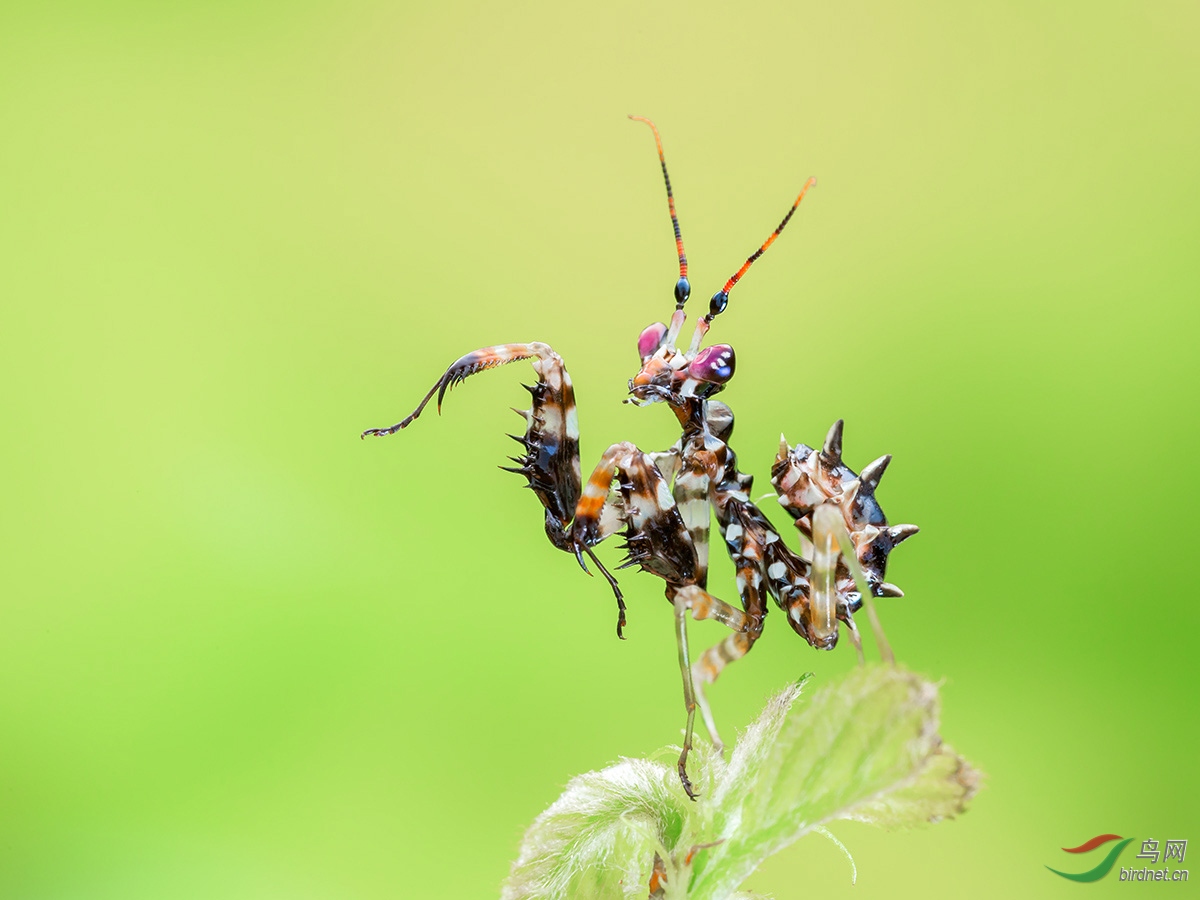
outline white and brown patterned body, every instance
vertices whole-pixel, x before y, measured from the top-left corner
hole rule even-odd
[[[511,435],[525,450],[507,470],[522,475],[543,506],[545,532],[555,547],[574,554],[586,571],[583,556],[588,555],[612,585],[619,606],[617,634],[623,636],[625,608],[619,586],[592,549],[620,529],[628,556],[621,568],[636,566],[663,579],[666,598],[675,606],[689,719],[699,707],[716,742],[717,731],[700,686],[714,681],[729,663],[747,654],[762,633],[769,596],[785,614],[791,627],[816,649],[835,647],[839,619],[853,629],[853,614],[862,603],[850,572],[834,553],[824,568],[836,569],[836,590],[821,591],[823,568],[790,549],[750,497],[754,478],[738,470],[736,455],[727,443],[734,427],[731,408],[711,397],[732,374],[732,352],[719,345],[703,358],[679,366],[676,351],[656,352],[642,362],[653,375],[631,381],[631,392],[639,402],[666,401],[684,429],[679,441],[667,451],[649,455],[627,441],[612,445],[603,454],[588,480],[581,482],[578,418],[571,381],[561,357],[547,343],[501,344],[471,352],[451,365],[410,416],[393,426],[363,434],[389,435],[410,425],[436,394],[439,406],[448,390],[474,373],[529,358],[538,380],[527,388],[533,398],[529,410],[516,410],[527,422],[524,435]],[[772,481],[803,535],[812,540],[815,508],[834,504],[842,515],[876,596],[899,595],[899,591],[882,580],[889,549],[917,529],[912,525],[889,529],[873,493],[887,458],[868,467],[860,478],[840,461],[840,421],[820,454],[802,445],[779,455]],[[734,564],[741,610],[731,606],[707,590],[710,525],[714,512],[727,551]],[[734,631],[692,664],[687,653],[684,617],[714,618]],[[684,766],[686,752],[680,762],[680,778],[691,793]]]

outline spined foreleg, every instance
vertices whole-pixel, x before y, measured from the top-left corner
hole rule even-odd
[[[583,489],[580,500],[575,510],[569,541],[577,547],[590,548],[605,538],[622,522],[626,525],[625,535],[628,558],[624,566],[637,565],[673,584],[689,584],[695,580],[697,568],[696,553],[667,482],[649,455],[628,442],[620,442],[607,448]],[[611,514],[616,507],[609,495],[615,478],[620,495],[619,518]]]
[[[561,534],[570,519],[580,495],[580,474],[578,448],[579,434],[573,387],[561,357],[546,343],[532,342],[525,344],[506,344],[483,348],[465,355],[450,366],[411,414],[393,426],[366,430],[361,435],[386,436],[404,429],[418,418],[435,394],[439,411],[446,392],[472,374],[522,359],[531,359],[539,381],[529,389],[533,397],[532,409],[520,412],[527,424],[525,436],[515,438],[527,449],[525,456],[515,459],[521,466],[516,470],[525,475]]]
[[[590,556],[609,582],[618,602],[620,623],[624,623],[624,604],[617,582],[600,563],[588,546],[570,540],[568,528],[580,496],[579,431],[572,383],[560,356],[546,343],[533,342],[487,347],[468,353],[450,366],[409,416],[392,426],[365,430],[362,435],[384,436],[396,433],[415,421],[436,394],[439,409],[447,391],[476,372],[524,359],[530,359],[539,381],[527,388],[533,397],[530,410],[516,410],[527,422],[523,436],[511,435],[526,450],[522,456],[512,458],[517,465],[506,470],[522,474],[545,508],[545,528],[547,536],[557,548],[574,553],[587,572],[582,558],[584,553]],[[601,537],[620,525],[618,511],[609,508],[602,517]]]

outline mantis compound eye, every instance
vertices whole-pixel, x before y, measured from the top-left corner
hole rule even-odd
[[[638,339],[638,349],[641,360],[644,362],[657,351],[667,330],[667,326],[662,323],[654,323],[643,330]]]
[[[732,346],[725,344],[719,344],[707,348],[700,352],[688,367],[688,376],[710,384],[724,385],[732,376],[735,368],[735,355]]]

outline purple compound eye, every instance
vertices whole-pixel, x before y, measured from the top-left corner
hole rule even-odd
[[[688,368],[688,375],[704,382],[716,384],[724,384],[732,377],[735,367],[735,356],[733,348],[725,343],[705,348],[690,364]]]
[[[662,323],[654,323],[643,330],[638,339],[638,348],[641,360],[645,361],[657,351],[667,330],[667,326]]]

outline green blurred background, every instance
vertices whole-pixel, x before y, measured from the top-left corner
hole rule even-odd
[[[880,496],[892,521],[921,524],[889,571],[908,597],[880,603],[890,637],[905,663],[944,682],[943,734],[988,773],[986,789],[960,820],[907,834],[836,826],[860,867],[857,887],[833,845],[810,837],[772,860],[750,883],[781,898],[1107,894],[1150,887],[1068,884],[1044,870],[1091,865],[1060,851],[1099,833],[1200,840],[1197,768],[1196,381],[1200,13],[1194,3],[829,4],[473,4],[131,2],[5,6],[0,17],[0,236],[5,496],[0,514],[0,896],[13,899],[494,897],[525,827],[574,774],[678,740],[681,705],[669,610],[657,579],[626,572],[630,640],[615,640],[611,595],[544,540],[538,502],[495,466],[510,451],[525,364],[478,377],[405,435],[362,444],[359,430],[397,421],[459,354],[493,342],[547,340],[565,357],[579,393],[585,469],[615,439],[660,449],[675,435],[666,409],[622,406],[640,328],[670,313],[674,251],[651,135],[625,114],[651,115],[662,130],[690,258],[695,311],[769,231],[809,174],[821,179],[782,239],[740,285],[712,337],[738,348],[736,449],[764,492],[779,433],[812,444],[841,416],[851,465],[895,454]],[[812,652],[773,616],[757,649],[711,691],[727,732],[748,723],[768,694],[808,669],[825,679],[854,665],[852,652]],[[734,599],[730,567],[721,556],[713,589]],[[708,624],[692,628],[701,644],[722,636]]]

